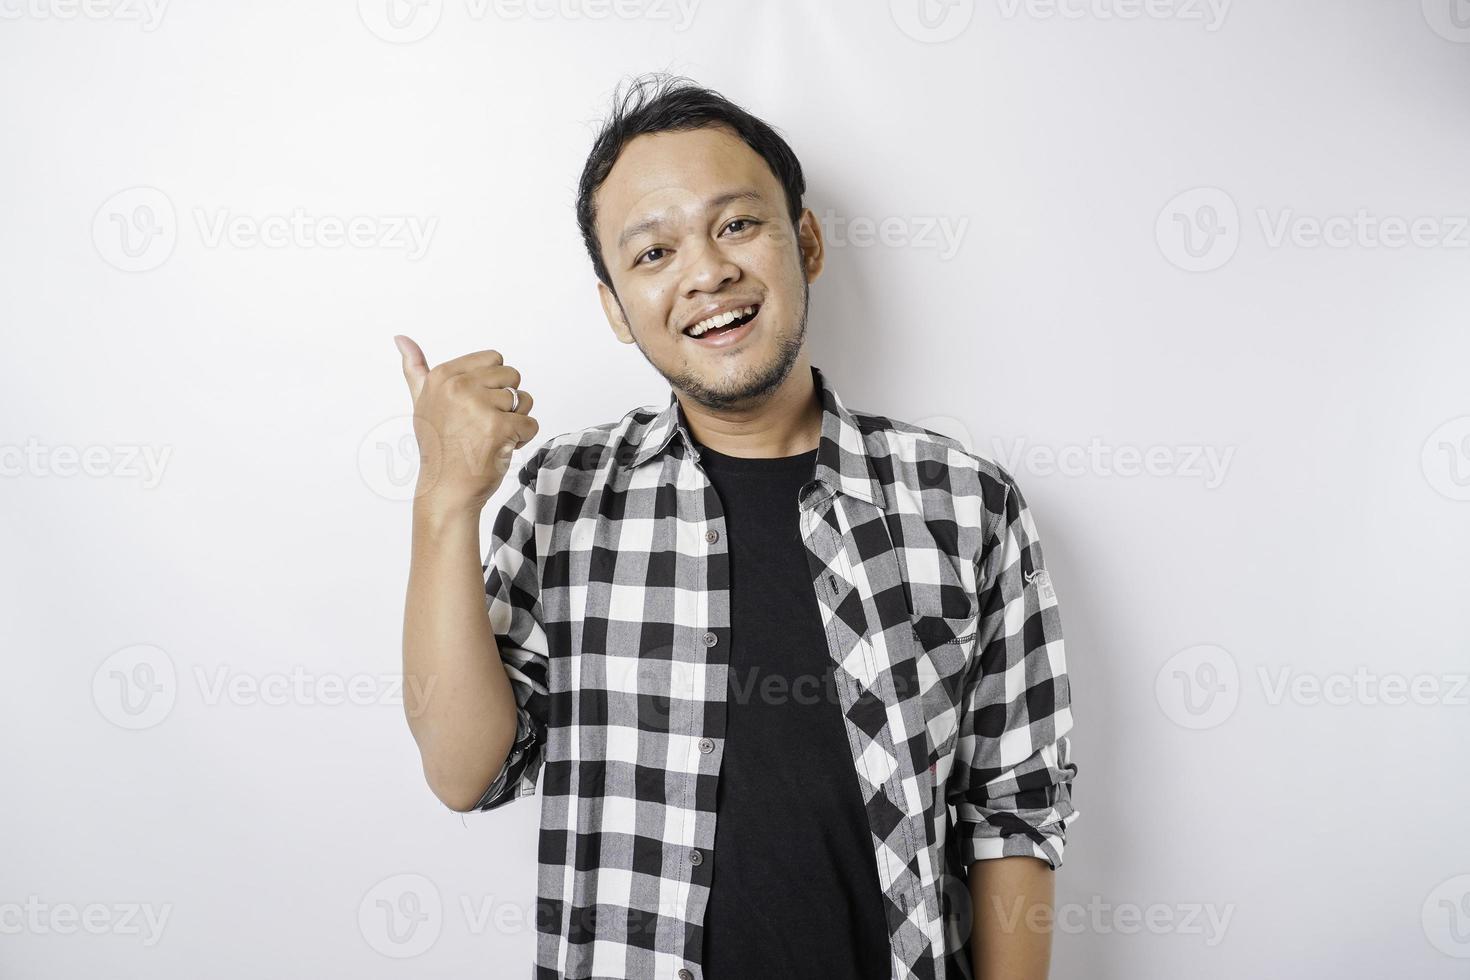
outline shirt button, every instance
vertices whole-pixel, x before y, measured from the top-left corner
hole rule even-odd
[[[677,973],[679,980],[693,980],[693,973],[687,969],[680,969]]]
[[[714,646],[717,642],[717,635],[713,632],[706,632],[703,638],[706,646]]]
[[[696,866],[702,864],[703,856],[701,852],[696,849],[692,849],[689,853],[689,859],[692,864]]]
[[[710,543],[713,543],[717,541],[719,537],[719,531],[712,529],[706,531],[705,540]]]
[[[711,753],[714,749],[714,743],[712,739],[706,737],[699,740],[698,746],[700,751],[705,754]]]

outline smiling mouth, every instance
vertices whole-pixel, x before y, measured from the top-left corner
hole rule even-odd
[[[749,313],[735,318],[728,323],[709,329],[697,334],[691,332],[697,325],[692,325],[684,330],[683,334],[691,339],[700,340],[717,337],[738,329],[753,320],[759,313],[761,308],[760,304],[751,304]]]

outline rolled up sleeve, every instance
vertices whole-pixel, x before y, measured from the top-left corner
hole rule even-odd
[[[548,658],[546,633],[540,616],[540,569],[537,553],[535,510],[537,475],[548,451],[543,447],[518,471],[516,488],[494,518],[486,559],[484,563],[486,606],[496,643],[515,697],[517,717],[515,739],[507,759],[474,808],[481,811],[494,809],[514,799],[534,794],[544,760],[548,710]]]
[[[981,860],[1013,856],[1035,856],[1056,870],[1062,863],[1067,827],[1081,815],[1072,802],[1071,786],[1078,767],[1070,759],[1071,702],[1059,612],[1034,520],[1015,481],[1003,468],[998,468],[1000,506],[983,547],[976,576],[980,616],[974,659],[967,669],[953,766],[946,785],[946,799],[956,810],[955,832],[965,865]]]

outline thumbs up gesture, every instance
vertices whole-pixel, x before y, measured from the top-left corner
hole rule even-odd
[[[420,347],[412,339],[401,335],[394,337],[413,404],[415,434],[421,459],[415,497],[416,503],[445,510],[482,509],[508,472],[513,452],[536,436],[540,425],[528,414],[535,400],[520,388],[520,371],[505,364],[499,351],[487,350],[467,354],[430,368]]]

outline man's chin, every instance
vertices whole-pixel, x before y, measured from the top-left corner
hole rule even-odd
[[[687,397],[711,411],[725,411],[755,407],[764,402],[786,380],[800,355],[800,344],[794,346],[784,345],[775,353],[765,353],[758,362],[755,353],[738,358],[732,353],[728,359],[738,365],[728,365],[722,371],[718,363],[722,358],[713,358],[717,365],[711,369],[704,369],[697,363],[691,363],[681,375],[665,375],[671,385]]]

